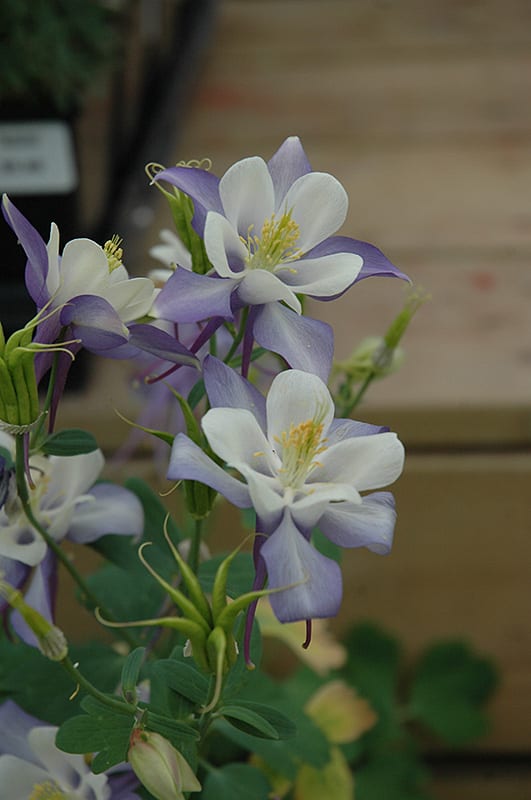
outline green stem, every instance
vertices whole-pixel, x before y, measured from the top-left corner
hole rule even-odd
[[[133,715],[137,712],[137,707],[117,698],[108,695],[100,691],[88,681],[71,661],[67,655],[60,663],[76,684],[102,703],[115,710]]]
[[[194,530],[191,539],[191,543],[188,561],[189,566],[195,575],[197,575],[199,564],[200,550],[202,534],[202,520],[200,519],[195,520]]]
[[[111,621],[115,621],[114,615],[100,603],[98,599],[67,555],[36,518],[31,507],[28,490],[25,478],[25,465],[23,436],[16,436],[16,458],[15,458],[17,491],[24,512],[32,527],[40,534],[57,558],[61,562],[80,589],[85,598],[94,608],[98,607],[105,618]],[[138,646],[139,642],[125,630],[120,630],[119,635],[130,645],[134,647]]]
[[[342,417],[348,417],[358,405],[361,401],[365,393],[376,376],[376,372],[371,372],[364,380],[354,398],[348,403],[347,403],[339,416]]]
[[[242,312],[240,328],[237,334],[234,339],[230,349],[224,359],[224,362],[227,363],[230,361],[237,349],[243,338],[246,326],[247,319],[249,312],[249,307],[247,306]]]
[[[36,428],[32,431],[31,438],[31,442],[34,447],[37,447],[41,440],[42,432],[45,424],[46,414],[49,410],[52,402],[53,392],[58,365],[59,353],[55,353],[53,358],[48,380],[47,391],[43,407],[43,415]]]

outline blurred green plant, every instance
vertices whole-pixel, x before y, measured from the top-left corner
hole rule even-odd
[[[3,108],[16,108],[24,111],[43,110],[65,115],[76,109],[88,88],[92,86],[102,67],[108,63],[116,41],[114,24],[115,12],[94,0],[3,0],[0,6],[0,68],[0,102]]]

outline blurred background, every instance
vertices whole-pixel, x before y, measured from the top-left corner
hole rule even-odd
[[[158,191],[148,186],[144,163],[210,158],[217,175],[244,155],[271,156],[287,135],[299,134],[314,169],[335,174],[347,189],[351,205],[343,233],[375,244],[432,298],[419,311],[404,339],[406,358],[401,371],[372,386],[357,416],[396,429],[408,449],[406,472],[395,488],[399,517],[393,553],[387,560],[359,551],[345,553],[344,564],[349,591],[334,627],[340,632],[359,619],[373,619],[401,638],[411,659],[434,637],[462,637],[498,663],[502,682],[490,709],[491,733],[466,753],[440,752],[435,760],[438,798],[531,798],[531,106],[531,5],[525,0],[194,0],[126,0],[102,5],[86,31],[76,30],[77,53],[86,49],[97,70],[65,61],[67,71],[80,78],[73,89],[54,80],[27,95],[17,90],[2,98],[0,128],[0,185],[29,216],[46,239],[51,218],[57,220],[64,240],[82,234],[103,241],[115,232],[126,240],[125,263],[137,275],[156,265],[147,252],[172,220]],[[335,327],[337,356],[344,359],[366,335],[381,335],[404,302],[404,290],[398,281],[370,279],[333,304],[315,303],[308,312]],[[114,408],[133,417],[140,402],[120,379],[116,361],[89,366],[64,406],[64,424],[79,424],[80,400],[86,425],[111,454],[127,433],[125,425],[117,424]],[[6,227],[0,237],[3,253],[0,299],[1,319],[24,318],[20,256]],[[151,453],[140,451],[129,470],[156,480]],[[3,0],[4,12],[10,24],[24,5]],[[31,24],[20,46],[28,61]],[[232,541],[224,530],[214,540],[220,548]],[[63,36],[55,22],[46,24],[52,39]],[[58,147],[50,175],[46,155]],[[55,5],[33,1],[31,9]]]

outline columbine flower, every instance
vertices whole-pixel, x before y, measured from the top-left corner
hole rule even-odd
[[[143,528],[143,512],[139,499],[125,488],[106,483],[95,484],[104,465],[104,457],[100,450],[69,457],[32,455],[28,467],[35,487],[29,489],[30,504],[35,517],[57,543],[66,537],[73,541],[84,544],[94,541],[106,533],[140,534]],[[0,510],[0,566],[9,582],[16,587],[20,586],[28,575],[31,568],[35,568],[26,596],[27,601],[48,619],[52,618],[52,598],[55,580],[55,561],[39,533],[32,527],[16,497],[11,497]],[[12,621],[18,632],[28,643],[35,643],[34,638],[20,619],[20,626],[15,613]],[[13,455],[14,445],[12,437],[0,431],[0,446]]]
[[[232,317],[234,310],[243,306],[254,307],[247,328],[247,337],[254,336],[259,344],[282,355],[291,366],[316,372],[326,379],[333,346],[331,330],[325,323],[301,317],[301,303],[297,295],[308,295],[322,300],[338,297],[357,280],[374,274],[405,277],[378,249],[369,244],[346,237],[332,236],[345,221],[348,204],[347,194],[337,179],[326,173],[313,172],[298,137],[289,137],[267,164],[259,157],[246,158],[233,165],[220,180],[202,168],[174,167],[160,172],[155,179],[169,181],[193,199],[195,208],[194,225],[204,238],[205,248],[218,280],[177,269],[155,302],[154,312],[161,317],[175,321],[198,321],[209,316]]]
[[[151,247],[149,251],[150,255],[155,259],[161,262],[165,266],[162,268],[159,267],[149,271],[149,277],[158,285],[164,285],[174,272],[177,265],[188,270],[192,270],[192,256],[176,233],[168,229],[162,229],[160,233],[161,242]]]
[[[0,708],[0,800],[139,800],[139,796],[131,790],[133,775],[122,775],[93,774],[83,756],[66,754],[54,746],[57,727],[47,725],[23,711],[12,700],[7,700]]]
[[[389,492],[380,492],[362,496],[361,492],[386,486],[399,477],[403,464],[403,447],[396,435],[383,428],[345,419],[335,421],[333,400],[326,386],[317,376],[296,370],[283,371],[273,380],[266,402],[255,388],[216,359],[207,358],[204,365],[205,383],[212,407],[203,418],[202,427],[211,448],[226,464],[239,472],[243,481],[231,476],[216,464],[185,435],[179,434],[174,441],[168,473],[169,479],[196,479],[224,494],[231,502],[240,507],[254,507],[257,515],[257,532],[255,551],[258,584],[268,575],[269,588],[286,589],[271,594],[270,602],[279,620],[286,621],[333,616],[338,612],[342,594],[341,573],[337,563],[319,553],[309,541],[312,530],[317,525],[332,542],[344,547],[364,546],[377,553],[387,553],[391,546],[395,520],[394,500]]]
[[[84,347],[95,352],[105,351],[124,343],[128,338],[127,324],[148,314],[154,297],[154,284],[149,278],[130,278],[122,262],[122,254],[117,240],[112,240],[103,247],[88,239],[75,239],[66,244],[61,258],[59,254],[59,230],[53,222],[47,246],[38,232],[10,201],[8,197],[3,195],[3,212],[6,220],[17,236],[27,255],[26,283],[29,293],[39,309],[47,305],[50,310],[62,308],[61,312],[48,318],[44,337],[42,330],[40,341],[54,342],[63,326],[71,329],[73,338],[80,339]]]

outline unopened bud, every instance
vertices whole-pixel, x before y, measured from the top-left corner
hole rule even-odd
[[[38,646],[44,656],[54,661],[62,661],[68,655],[68,644],[63,632],[56,626],[51,623],[32,607],[26,603],[20,591],[5,581],[0,579],[0,596],[4,598],[11,607],[19,612],[24,620],[36,637]]]
[[[128,754],[128,759],[134,772],[146,789],[158,800],[184,800],[184,792],[200,792],[202,787],[184,756],[166,739],[157,733],[139,728],[135,728],[132,732]]]

